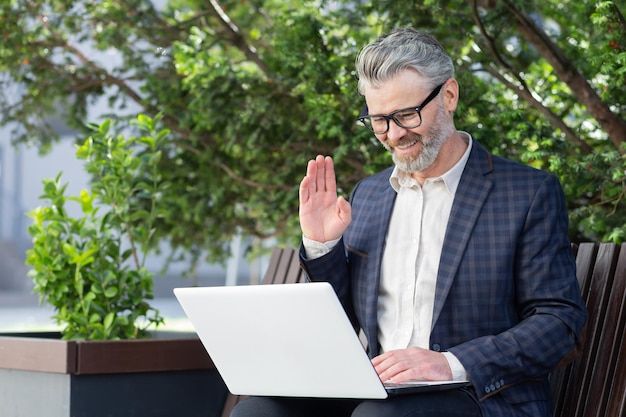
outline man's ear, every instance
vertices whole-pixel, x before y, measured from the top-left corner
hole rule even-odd
[[[451,113],[455,111],[457,107],[458,103],[459,95],[459,86],[457,80],[453,78],[448,80],[443,87],[443,100],[444,108],[446,112]]]

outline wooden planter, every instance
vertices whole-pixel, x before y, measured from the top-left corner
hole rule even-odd
[[[186,416],[219,417],[227,394],[227,389],[196,334],[156,333],[152,339],[113,341],[63,341],[58,333],[20,333],[0,334],[0,416],[77,417],[147,417]]]

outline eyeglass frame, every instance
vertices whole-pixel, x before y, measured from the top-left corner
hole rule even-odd
[[[368,107],[366,106],[357,119],[359,121],[374,134],[379,135],[387,133],[390,128],[390,121],[393,120],[396,125],[402,128],[409,129],[420,127],[423,121],[421,114],[421,110],[435,98],[436,98],[447,81],[434,88],[432,92],[418,105],[400,109],[388,114],[381,114],[367,115]],[[412,126],[406,126],[396,119],[395,115],[408,110],[412,110],[416,111],[419,118],[419,124]],[[387,123],[386,129],[384,131],[376,132],[371,125],[371,121],[369,125],[365,122],[366,117],[371,119],[373,117],[384,118]]]

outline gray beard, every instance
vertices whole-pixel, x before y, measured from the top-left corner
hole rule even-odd
[[[443,108],[441,108],[436,118],[433,126],[428,133],[428,140],[421,135],[410,133],[398,142],[400,144],[412,142],[416,140],[422,144],[422,149],[418,154],[408,155],[400,157],[384,142],[383,146],[392,153],[392,159],[397,168],[405,172],[410,173],[419,172],[424,170],[434,163],[439,153],[442,146],[453,133],[454,129],[453,125],[440,123],[443,118]]]
[[[436,159],[443,142],[436,142],[432,140],[428,142],[425,142],[423,136],[419,135],[412,135],[411,140],[417,139],[422,145],[422,149],[419,154],[407,156],[399,157],[396,153],[391,150],[393,162],[399,169],[405,172],[410,173],[422,171],[431,165]]]

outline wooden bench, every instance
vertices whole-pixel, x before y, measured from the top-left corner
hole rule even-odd
[[[608,243],[582,243],[575,247],[578,280],[589,314],[585,330],[585,342],[581,354],[569,365],[554,372],[551,376],[551,383],[555,405],[554,417],[620,417],[626,415],[626,344],[624,337],[626,322],[626,244],[620,245]]]
[[[626,417],[626,344],[624,337],[626,326],[626,244],[620,246],[609,243],[583,243],[573,246],[577,267],[577,278],[590,315],[585,330],[585,343],[580,354],[574,361],[552,373],[550,377],[555,409],[554,417]],[[289,248],[284,249],[274,248],[270,261],[262,284],[293,283],[304,281],[304,275],[300,268],[297,249]],[[235,404],[245,397],[241,396],[229,395],[224,406],[222,417],[228,417]]]

